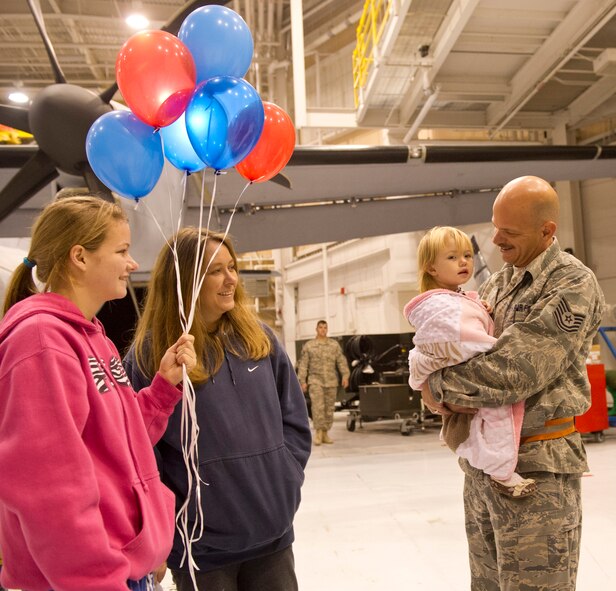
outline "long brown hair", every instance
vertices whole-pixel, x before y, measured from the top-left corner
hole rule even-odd
[[[215,332],[208,334],[201,305],[196,304],[194,320],[190,332],[195,338],[195,346],[198,362],[190,376],[193,383],[202,383],[217,372],[223,363],[225,349],[245,359],[262,359],[270,353],[272,344],[256,315],[248,306],[242,284],[239,278],[234,294],[234,308],[223,314]],[[159,254],[153,269],[148,287],[142,316],[138,323],[134,341],[135,359],[140,370],[151,379],[155,373],[158,365],[166,350],[175,342],[182,331],[179,315],[179,304],[173,250],[165,244]],[[207,242],[223,243],[227,248],[237,268],[237,256],[228,235],[224,240],[222,234],[202,230],[200,235],[198,228],[188,227],[180,230],[174,239],[180,271],[180,288],[184,305],[184,315],[188,316],[191,298],[197,249],[204,254]],[[208,261],[206,257],[201,274],[205,271]]]
[[[4,314],[12,305],[29,296],[39,292],[34,282],[32,274],[32,265],[35,265],[36,276],[44,285],[43,291],[51,291],[68,281],[68,264],[70,249],[75,245],[80,245],[90,251],[95,251],[104,241],[111,223],[119,221],[127,221],[126,215],[120,206],[93,196],[79,196],[56,200],[45,207],[36,220],[32,229],[30,247],[27,258],[28,264],[24,261],[18,266],[13,274],[5,295],[3,310]]]

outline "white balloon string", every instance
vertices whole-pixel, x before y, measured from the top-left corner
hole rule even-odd
[[[195,487],[196,507],[196,517],[194,525],[191,529],[188,522],[188,506],[190,499],[190,493],[193,489],[193,482],[198,483],[202,482],[198,472],[199,462],[197,445],[199,430],[196,414],[196,393],[185,366],[183,364],[183,393],[182,400],[180,434],[183,459],[187,470],[187,489],[189,493],[176,516],[176,526],[183,543],[183,554],[180,566],[182,566],[187,556],[189,569],[196,589],[195,570],[199,570],[192,556],[192,545],[202,537],[204,521],[200,485]],[[185,318],[183,299],[181,289],[181,278],[176,238],[170,243],[158,221],[145,201],[145,206],[149,212],[167,245],[172,250],[176,275],[176,286],[178,298],[180,322],[183,332],[189,332],[190,326]],[[194,535],[198,527],[199,536]]]
[[[192,326],[196,309],[196,304],[202,285],[204,278],[206,275],[213,257],[208,262],[205,272],[202,275],[203,262],[205,258],[205,247],[209,234],[212,215],[216,199],[218,172],[215,171],[213,189],[208,212],[206,229],[204,238],[202,238],[203,216],[204,184],[202,184],[202,193],[200,203],[200,208],[197,251],[195,259],[195,264],[193,280],[192,303],[188,318],[189,324]],[[200,247],[203,243],[203,248]]]
[[[178,233],[181,227],[182,217],[184,212],[184,208],[186,201],[186,197],[188,178],[189,174],[186,170],[182,178],[182,197],[180,205],[180,211],[177,220],[176,234]],[[170,198],[170,203],[172,201]]]
[[[176,521],[183,543],[183,552],[180,564],[181,567],[187,559],[189,572],[195,588],[197,588],[195,573],[198,568],[192,556],[192,545],[202,537],[204,530],[204,521],[203,506],[201,498],[201,483],[208,485],[201,477],[199,473],[198,442],[199,431],[196,413],[196,397],[193,390],[192,395],[187,395],[182,401],[181,440],[182,450],[187,471],[187,477],[188,495],[177,514]],[[215,173],[213,190],[207,219],[206,236],[202,239],[203,216],[205,188],[205,173],[203,177],[200,204],[198,235],[193,273],[193,288],[191,296],[191,304],[186,324],[189,330],[193,323],[199,294],[203,279],[196,281],[201,274],[205,253],[205,246],[208,236],[215,199],[218,173]],[[194,484],[195,495],[195,516],[192,527],[189,532],[189,504]],[[176,269],[179,269],[179,263],[176,263]]]
[[[171,248],[171,244],[169,243],[168,238],[158,221],[154,213],[151,209],[147,203],[147,200],[143,200],[144,207],[145,207],[151,216],[155,224],[164,240],[167,245]]]
[[[228,234],[233,218],[240,200],[246,190],[251,183],[249,181],[239,195],[235,202],[232,212],[230,216],[221,241],[218,244],[207,264],[204,273],[200,277],[197,287],[197,293],[200,293],[201,287],[209,269],[210,265],[216,257],[224,242]],[[209,230],[209,225],[206,234],[206,240]],[[211,217],[211,214],[208,218],[208,224]],[[191,314],[193,311],[191,308]]]
[[[165,176],[165,183],[168,193],[169,215],[170,227],[173,228],[176,217],[173,210],[173,205],[174,201],[173,196],[173,190],[174,184],[169,174],[169,167],[165,164],[163,168],[163,172]],[[181,178],[181,196],[180,209],[177,216],[176,233],[180,231],[186,198],[187,183],[187,179],[190,173],[186,170],[183,170],[183,174]],[[163,135],[158,128],[154,133],[158,133],[160,138],[162,151],[164,156],[164,146],[165,144]]]

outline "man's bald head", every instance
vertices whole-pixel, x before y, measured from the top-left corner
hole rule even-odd
[[[494,204],[501,203],[518,211],[520,215],[526,217],[525,221],[534,225],[540,226],[546,222],[558,223],[559,213],[559,198],[553,187],[545,180],[535,176],[523,176],[508,182],[499,193]]]
[[[559,200],[556,192],[546,180],[533,176],[525,176],[514,179],[505,185],[494,202],[492,219],[495,230],[493,241],[499,248],[504,261],[518,267],[523,267],[527,265],[552,244],[557,225],[559,213]]]

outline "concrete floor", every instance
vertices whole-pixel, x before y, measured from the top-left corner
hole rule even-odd
[[[336,443],[314,448],[307,469],[302,502],[295,521],[296,540],[294,548],[300,591],[384,591],[390,589],[423,589],[431,591],[462,591],[470,589],[462,506],[462,476],[453,454],[440,444],[436,427],[415,433],[409,437],[400,436],[399,423],[391,422],[366,423],[352,433],[346,430],[346,412],[337,412],[332,435]],[[610,428],[603,443],[587,443],[591,472],[583,479],[584,525],[577,591],[594,591],[614,589],[616,582],[616,428]],[[168,575],[162,585],[168,591],[175,589]]]

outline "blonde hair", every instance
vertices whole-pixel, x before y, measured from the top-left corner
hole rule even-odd
[[[208,333],[201,305],[196,304],[194,321],[190,330],[195,339],[195,346],[198,362],[190,377],[194,383],[204,382],[218,371],[222,364],[226,350],[244,359],[262,359],[272,351],[272,344],[255,313],[248,307],[242,283],[238,280],[234,295],[234,308],[223,314],[215,332]],[[173,253],[168,246],[164,245],[153,268],[145,300],[143,312],[137,326],[134,342],[135,359],[140,370],[149,377],[153,377],[166,350],[175,342],[182,331],[179,315],[179,309]],[[180,285],[185,315],[188,316],[193,286],[194,269],[198,243],[200,252],[205,252],[207,240],[225,244],[237,268],[237,256],[228,235],[223,241],[223,235],[202,230],[200,235],[197,228],[188,227],[181,229],[175,238],[179,267],[181,271]],[[205,259],[203,269],[208,264]]]
[[[33,225],[28,260],[21,263],[14,272],[6,292],[3,309],[4,313],[13,305],[23,299],[39,292],[32,277],[32,266],[35,265],[36,278],[45,285],[43,291],[49,291],[70,280],[68,274],[68,264],[70,249],[77,244],[89,251],[96,251],[105,239],[111,222],[128,221],[125,213],[119,205],[91,196],[81,196],[61,199],[48,204],[42,211]]]
[[[419,289],[421,293],[439,287],[434,278],[428,271],[431,266],[434,265],[439,254],[445,247],[448,240],[452,240],[457,249],[461,251],[473,250],[471,240],[465,233],[454,227],[450,227],[446,226],[442,227],[436,226],[428,231],[420,241],[417,252],[418,266]]]

